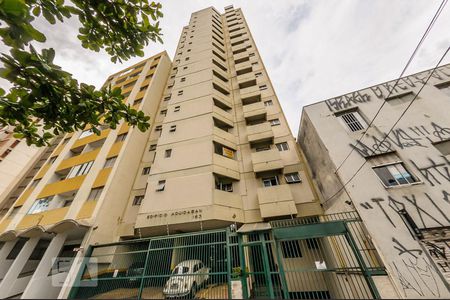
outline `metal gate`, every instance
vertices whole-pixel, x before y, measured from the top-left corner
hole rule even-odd
[[[355,213],[348,213],[270,222],[269,229],[247,232],[233,232],[228,228],[221,230],[165,236],[90,247],[84,264],[69,297],[74,298],[135,298],[142,299],[174,297],[209,299],[240,298],[325,299],[357,299],[380,298],[372,279],[372,275],[384,275],[385,271],[371,243],[367,239],[359,216]]]

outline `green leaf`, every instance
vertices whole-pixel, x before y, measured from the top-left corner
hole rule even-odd
[[[3,10],[5,14],[10,15],[12,15],[16,17],[27,14],[27,7],[24,0],[3,0],[1,1],[0,2],[0,10]]]
[[[47,21],[51,24],[55,24],[56,22],[54,15],[46,9],[42,9],[44,10],[42,11],[43,15]]]
[[[35,6],[32,11],[33,15],[35,16],[39,16],[41,12],[41,10],[40,6]]]

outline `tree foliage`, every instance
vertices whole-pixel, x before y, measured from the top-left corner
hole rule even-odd
[[[43,49],[40,53],[32,46],[31,42],[45,42],[47,37],[31,25],[36,17],[42,16],[52,25],[58,21],[62,22],[73,15],[77,16],[81,24],[78,37],[83,47],[95,51],[105,50],[110,56],[113,62],[126,60],[136,55],[144,56],[143,48],[150,42],[162,42],[158,19],[162,17],[161,5],[147,0],[72,0],[69,6],[64,0],[0,0],[0,35],[5,45],[10,46],[10,55],[2,54],[0,58],[4,65],[0,71],[0,75],[11,83],[12,87],[8,93],[0,88],[0,125],[13,125],[16,137],[25,138],[28,144],[43,146],[55,135],[65,132],[73,132],[91,124],[94,131],[99,134],[95,128],[102,123],[114,129],[122,119],[144,132],[149,126],[149,117],[125,104],[119,88],[112,89],[108,86],[98,90],[93,86],[77,82],[72,75],[53,63],[56,52],[52,49]]]

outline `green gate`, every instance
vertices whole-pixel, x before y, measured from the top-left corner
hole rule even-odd
[[[265,230],[246,232],[232,232],[230,227],[225,229],[142,239],[90,247],[69,298],[133,298],[144,299],[170,297],[220,299],[236,297],[249,298],[320,299],[358,299],[380,298],[371,276],[386,274],[373,246],[367,238],[361,221],[356,212],[348,213],[274,221]]]

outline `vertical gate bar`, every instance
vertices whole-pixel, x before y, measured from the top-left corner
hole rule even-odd
[[[242,239],[242,234],[238,234],[238,249],[240,258],[241,272],[241,280],[243,291],[243,299],[248,299],[249,297],[248,293],[247,278],[246,266],[245,262],[244,251],[244,247]]]
[[[269,296],[270,300],[275,298],[273,286],[270,269],[270,266],[268,258],[268,254],[266,246],[267,244],[264,235],[264,233],[260,233],[259,235],[261,243],[263,258],[263,266],[266,279],[266,283],[268,283],[269,291]]]
[[[232,270],[231,263],[231,262],[230,241],[229,243],[230,235],[230,231],[228,228],[226,231],[226,253],[227,259],[226,257],[227,263],[227,274],[228,292],[228,299],[231,299],[231,275]]]
[[[361,266],[364,277],[365,278],[373,297],[376,299],[380,299],[381,298],[376,287],[374,282],[370,274],[369,273],[363,258],[359,252],[355,242],[349,230],[346,222],[344,222],[344,225],[346,229],[345,237],[353,251],[355,255],[357,260]]]
[[[284,259],[283,261],[280,255],[280,244],[279,246],[280,241],[276,240],[275,241],[275,249],[278,263],[279,275],[281,279],[282,288],[284,297],[284,299],[289,299],[289,293],[285,275],[284,268]]]
[[[142,296],[142,292],[145,278],[145,276],[147,269],[148,260],[151,247],[151,242],[152,240],[150,238],[149,243],[147,249],[147,251],[144,265],[144,269],[141,276],[141,281],[140,286],[138,292],[137,299],[140,300]]]
[[[84,272],[87,265],[87,263],[91,257],[93,250],[93,246],[89,245],[83,258],[82,257],[82,262],[79,269],[78,273],[74,281],[74,285],[70,291],[67,299],[71,299],[80,298],[75,295],[79,292],[78,291],[81,283],[82,276]]]

